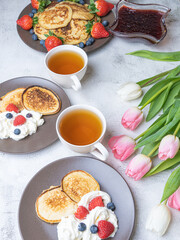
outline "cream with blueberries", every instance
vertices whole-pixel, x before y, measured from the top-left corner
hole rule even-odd
[[[118,228],[118,221],[116,216],[114,212],[115,206],[110,197],[106,192],[100,191],[92,191],[83,196],[78,204],[78,207],[74,215],[71,215],[67,217],[63,217],[57,227],[58,237],[59,240],[96,240],[105,239],[110,237],[114,237]]]
[[[5,112],[0,113],[0,139],[4,139],[11,138],[17,141],[22,139],[36,132],[38,127],[44,124],[44,119],[40,118],[43,116],[39,113],[34,111],[29,111],[25,109],[20,112],[16,106],[12,104],[8,104],[11,105],[6,108],[7,111]]]

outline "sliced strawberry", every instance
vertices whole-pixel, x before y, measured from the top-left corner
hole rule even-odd
[[[96,8],[100,11],[96,13],[98,14],[97,15],[102,17],[103,16],[107,15],[114,7],[115,6],[111,3],[109,3],[104,0],[99,0],[95,2]]]
[[[104,207],[104,204],[101,196],[99,196],[95,198],[90,201],[89,205],[89,209],[90,211],[96,207],[98,206],[99,207]]]
[[[24,30],[28,30],[32,28],[33,22],[32,18],[28,15],[25,15],[16,21],[19,26],[21,26]]]
[[[26,122],[26,118],[22,115],[18,115],[18,117],[17,115],[13,122],[14,127],[15,126],[22,125]]]
[[[109,36],[109,34],[106,30],[102,23],[97,22],[97,23],[94,24],[92,28],[91,33],[92,37],[96,38],[94,39],[104,38]]]
[[[13,111],[17,113],[19,113],[19,108],[18,110],[17,106],[12,103],[11,103],[6,107],[6,111],[12,112]]]
[[[45,41],[45,45],[47,50],[49,51],[55,47],[60,46],[58,45],[62,45],[62,42],[58,37],[54,36],[49,36]]]
[[[112,223],[105,220],[102,220],[98,222],[98,235],[100,239],[105,239],[109,237],[114,231],[114,225]]]
[[[81,219],[81,220],[86,218],[87,214],[89,214],[89,211],[83,206],[79,206],[76,211],[75,214],[74,214],[77,219]]]

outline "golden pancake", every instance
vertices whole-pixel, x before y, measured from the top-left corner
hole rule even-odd
[[[0,112],[4,112],[6,111],[6,107],[11,103],[12,103],[17,106],[20,111],[24,109],[22,102],[22,93],[24,92],[25,88],[18,88],[12,91],[7,93],[7,94],[0,98]]]
[[[81,42],[86,42],[87,38],[88,40],[89,35],[86,31],[86,27],[84,26],[89,22],[85,20],[73,19],[71,21],[66,27],[60,28],[53,30],[54,34],[58,36],[58,37],[62,37],[65,44],[77,44]]]
[[[46,40],[47,36],[46,38],[45,34],[49,34],[49,30],[46,29],[42,27],[41,26],[39,23],[34,26],[34,30],[35,34],[39,37],[37,38],[41,40]]]
[[[56,223],[60,222],[62,217],[64,217],[68,216],[76,211],[77,205],[74,201],[73,201],[62,191],[61,187],[57,186],[55,187],[51,187],[48,189],[42,192],[38,198],[37,198],[35,206],[38,217],[44,221],[50,223]]]
[[[64,1],[62,2],[61,2],[55,6],[55,8],[62,4],[68,6],[72,8],[72,18],[75,19],[89,20],[93,19],[94,15],[95,14],[90,13],[87,7],[89,5],[82,5],[74,2]]]
[[[62,183],[61,181],[63,191],[74,201],[77,202],[79,202],[84,195],[92,191],[96,191],[100,190],[100,187],[98,182],[88,173],[84,171],[80,170],[75,170],[77,171],[72,171],[67,174],[62,180]]]
[[[46,10],[40,14],[39,14],[38,18],[38,22],[40,25],[42,27],[46,29],[54,29],[67,26],[67,25],[70,21],[72,16],[72,8],[67,5],[58,5],[57,3],[57,5]]]
[[[44,115],[49,115],[57,113],[60,109],[61,107],[61,103],[59,98],[53,91],[46,88],[41,87],[37,86],[30,86],[32,87],[28,87],[23,93],[22,98],[23,106],[28,110],[30,110],[38,112]]]

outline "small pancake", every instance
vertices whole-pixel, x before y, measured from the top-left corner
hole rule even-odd
[[[49,34],[49,30],[46,29],[40,26],[39,22],[38,24],[35,25],[34,30],[35,34],[39,37],[37,38],[41,40],[46,40],[47,36],[46,38],[45,34]]]
[[[70,171],[67,175],[66,174],[62,180],[61,185],[62,183],[62,190],[74,201],[78,203],[84,195],[92,191],[96,191],[100,190],[100,187],[98,182],[88,173],[84,171],[80,170]]]
[[[0,98],[0,112],[4,112],[6,111],[6,107],[11,103],[12,103],[17,106],[20,111],[22,111],[24,108],[22,102],[22,93],[24,92],[25,88],[18,88],[12,91],[7,93],[7,94]]]
[[[61,2],[55,6],[55,8],[62,4],[68,6],[72,8],[72,19],[76,19],[89,20],[93,19],[94,15],[95,14],[90,13],[87,7],[89,5],[83,5],[73,2],[68,1],[64,1],[62,2]]]
[[[67,26],[67,25],[70,21],[72,16],[72,8],[67,5],[58,5],[57,3],[57,5],[53,7],[48,9],[40,14],[39,14],[38,18],[38,22],[40,25],[42,27],[46,29],[54,29]]]
[[[54,34],[58,36],[63,38],[65,44],[77,44],[81,42],[86,42],[87,38],[88,40],[89,35],[86,31],[86,27],[84,26],[89,22],[85,20],[73,19],[72,19],[69,24],[65,27],[53,30]]]
[[[38,198],[37,198],[35,206],[38,217],[44,221],[50,223],[56,223],[60,222],[62,217],[64,217],[68,216],[76,211],[77,205],[77,204],[68,197],[62,190],[60,186],[55,186],[57,187],[51,187],[48,189],[42,192]]]
[[[38,86],[29,86],[23,93],[22,98],[23,106],[28,110],[30,110],[38,112],[44,115],[49,115],[57,113],[60,109],[61,107],[61,103],[59,98],[52,90]]]

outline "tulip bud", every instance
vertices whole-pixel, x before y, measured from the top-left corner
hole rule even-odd
[[[169,207],[176,209],[180,211],[180,186],[176,192],[175,192],[169,197],[168,202]]]
[[[133,82],[128,82],[130,83],[127,83],[121,86],[121,87],[117,92],[119,96],[120,94],[121,99],[127,101],[133,100],[138,98],[142,95],[142,91],[141,87],[137,84]]]
[[[140,180],[150,169],[152,165],[152,163],[151,159],[147,156],[143,154],[138,154],[132,159],[127,167],[125,172],[127,176],[134,178],[135,181]]]
[[[111,148],[115,158],[120,159],[120,161],[122,161],[126,160],[129,156],[133,154],[135,150],[136,142],[132,138],[125,135],[121,135],[119,136],[115,136],[110,139],[108,143],[109,147]]]
[[[132,130],[136,129],[138,125],[142,122],[143,118],[143,113],[140,109],[136,107],[131,107],[133,108],[128,109],[124,114],[122,118],[121,123],[125,128],[130,128],[128,129]]]
[[[160,204],[156,206],[151,210],[151,211],[148,217],[146,224],[146,229],[152,231],[156,232],[159,236],[162,236],[166,231],[169,225],[171,218],[171,213],[167,206],[164,204]]]
[[[174,158],[174,157],[177,153],[178,152],[180,147],[180,143],[179,138],[173,135],[168,135],[166,136],[162,139],[160,143],[158,156],[161,160],[165,160],[169,158]]]

